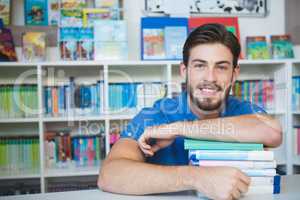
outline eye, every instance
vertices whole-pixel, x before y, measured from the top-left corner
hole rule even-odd
[[[223,65],[217,65],[217,67],[218,69],[224,71],[222,70],[227,70],[229,68],[227,66]]]
[[[203,64],[196,64],[195,63],[194,68],[202,68],[206,66]]]

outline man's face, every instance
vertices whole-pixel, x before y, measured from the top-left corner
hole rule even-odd
[[[215,43],[217,44],[205,44],[196,46],[190,50],[190,55],[188,63],[188,67],[184,70],[187,76],[187,87],[189,96],[192,104],[202,111],[218,111],[221,107],[225,101],[230,92],[231,86],[235,81],[239,71],[238,67],[234,69],[232,61],[233,61],[233,56],[230,50],[225,46],[221,44]]]

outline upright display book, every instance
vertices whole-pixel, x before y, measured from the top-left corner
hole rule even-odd
[[[28,25],[43,25],[47,26],[48,24],[48,8],[47,1],[43,0],[25,0],[24,4],[25,12],[24,11],[25,19],[25,24]]]
[[[0,60],[1,62],[6,61],[17,61],[17,56],[16,54],[15,47],[12,35],[10,30],[6,28],[1,28],[0,31]]]
[[[106,8],[85,8],[87,9],[83,9],[83,26],[88,27],[93,27],[94,25],[94,21],[98,20],[117,19],[115,18],[114,17],[112,11]]]
[[[266,37],[264,36],[250,36],[246,37],[247,58],[248,59],[254,59],[252,60],[261,59],[270,59],[269,49],[267,44]]]
[[[273,59],[292,58],[294,58],[293,46],[290,35],[272,35],[271,38],[271,45],[272,55]]]
[[[97,8],[101,8],[105,7],[106,8],[114,8],[114,9],[119,7],[119,0],[95,0],[95,7]]]
[[[58,25],[59,21],[59,4],[58,0],[48,0],[48,24],[51,25]]]
[[[77,47],[79,58],[77,59],[82,60],[93,60],[94,58],[94,44],[93,29],[91,28],[79,28],[79,39],[77,42]]]
[[[66,28],[60,28],[60,39],[59,43],[60,49],[60,56],[62,60],[77,60],[78,56],[77,46],[78,34],[78,28],[68,27],[64,27]]]
[[[87,4],[86,0],[61,0],[61,8],[66,9],[78,9],[83,8],[87,6]]]
[[[10,0],[0,0],[0,17],[3,21],[4,25],[9,25],[10,23]]]
[[[38,62],[45,61],[46,57],[46,33],[44,32],[24,32],[22,36],[22,59],[23,61]]]
[[[80,9],[61,9],[60,14],[61,12],[61,22],[60,22],[62,27],[82,27],[83,25],[83,19],[82,10]]]

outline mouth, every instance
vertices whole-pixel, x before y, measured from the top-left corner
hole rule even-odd
[[[207,85],[203,85],[196,88],[200,91],[201,96],[205,96],[209,97],[214,96],[219,92],[221,91],[220,87],[216,86]]]

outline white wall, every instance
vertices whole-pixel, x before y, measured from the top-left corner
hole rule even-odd
[[[269,9],[270,7],[270,12],[268,16],[263,18],[247,17],[241,17],[239,20],[241,39],[242,47],[244,52],[245,41],[245,37],[249,35],[253,36],[258,35],[284,34],[285,30],[285,0],[267,0],[270,2]],[[128,34],[129,56],[130,60],[140,60],[140,19],[143,15],[144,4],[144,0],[124,0],[124,16],[127,21],[128,25]],[[13,8],[12,12],[13,16],[12,22],[16,25],[24,25],[23,8],[23,0],[12,0]]]

